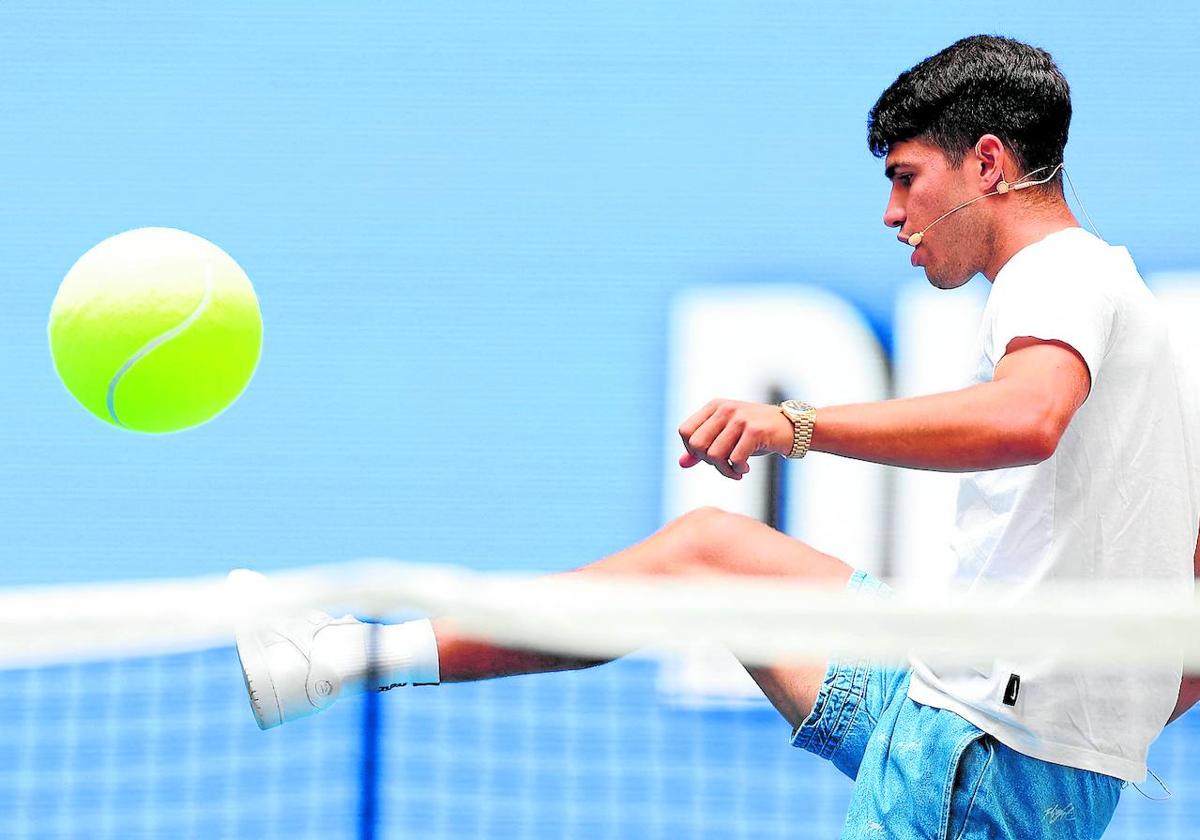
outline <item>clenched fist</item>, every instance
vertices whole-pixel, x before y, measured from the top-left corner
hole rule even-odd
[[[779,406],[721,399],[710,402],[681,424],[679,432],[686,451],[679,459],[680,467],[689,468],[703,461],[712,464],[723,476],[738,480],[749,471],[748,461],[751,456],[775,453],[785,455],[791,451],[793,440],[793,423],[780,411]]]

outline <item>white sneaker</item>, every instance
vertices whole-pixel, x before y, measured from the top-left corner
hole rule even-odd
[[[341,693],[343,676],[329,664],[329,656],[314,655],[315,639],[325,627],[360,623],[349,616],[338,619],[314,610],[291,616],[274,616],[254,613],[253,602],[265,600],[266,577],[245,568],[231,571],[227,578],[232,596],[241,602],[243,613],[235,630],[237,650],[252,710],[259,727],[264,730],[322,711],[332,705]]]

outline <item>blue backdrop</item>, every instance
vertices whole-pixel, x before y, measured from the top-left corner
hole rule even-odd
[[[940,5],[659,3],[653,4],[53,4],[7,2],[0,10],[4,216],[0,240],[0,373],[8,391],[0,424],[3,583],[219,572],[236,563],[268,568],[378,553],[491,567],[565,567],[642,537],[659,523],[665,314],[672,294],[693,284],[775,282],[825,285],[850,297],[888,339],[893,288],[911,274],[905,250],[881,224],[886,182],[865,146],[865,111],[898,72],[965,33],[999,30],[1051,49],[1072,83],[1076,112],[1067,162],[1102,233],[1130,247],[1144,270],[1198,267],[1200,252],[1181,155],[1200,130],[1194,88],[1200,13],[1194,3],[1159,4],[1155,15],[1132,13],[1128,5],[1009,3],[994,12],[947,12]],[[58,282],[82,251],[114,232],[143,225],[179,226],[215,241],[242,263],[259,291],[266,327],[263,361],[248,392],[220,421],[186,434],[145,438],[108,427],[82,411],[54,377],[44,323]]]
[[[1066,163],[1102,233],[1129,247],[1145,272],[1200,269],[1187,154],[1200,132],[1195,89],[1200,5],[1014,1],[970,10],[936,4],[670,3],[5,3],[0,6],[0,186],[6,211],[0,229],[0,477],[0,584],[221,573],[235,565],[269,569],[379,554],[487,568],[565,568],[640,539],[660,523],[664,412],[667,313],[674,294],[699,284],[804,283],[835,290],[859,306],[888,345],[894,289],[913,274],[906,249],[881,224],[887,184],[865,145],[866,110],[900,71],[965,34],[999,31],[1049,48],[1072,84],[1076,114]],[[395,706],[388,758],[402,782],[387,789],[389,819],[439,827],[445,836],[630,836],[767,836],[754,820],[821,821],[820,836],[836,834],[847,787],[833,772],[785,751],[779,721],[760,710],[733,717],[657,708],[642,664],[598,674],[489,685]],[[112,771],[99,787],[146,831],[207,836],[296,836],[292,796],[330,804],[310,819],[349,829],[359,801],[355,703],[292,735],[254,732],[229,654],[138,671],[27,674],[6,703],[4,766],[19,825],[39,837],[51,812],[65,825],[97,796],[93,778],[69,769],[96,760]],[[242,264],[257,288],[266,325],[260,370],[239,402],[211,425],[158,438],[125,433],[89,416],[55,378],[45,326],[56,287],[74,260],[103,237],[146,224],[179,227],[213,240]],[[113,685],[107,722],[91,726],[88,693],[38,730],[65,679],[91,687],[94,677]],[[282,781],[259,798],[260,764],[300,771],[313,753],[333,760],[302,789]],[[177,753],[177,708],[220,696]],[[247,801],[247,812],[204,808],[220,792]],[[140,706],[142,687],[197,687]],[[636,825],[595,817],[597,794]],[[191,770],[199,780],[182,789],[157,773]],[[1167,765],[1179,781],[1187,744],[1180,740]],[[514,778],[536,797],[513,812]],[[132,782],[115,771],[129,762],[152,768]],[[625,769],[594,781],[591,759]],[[1165,813],[1184,834],[1193,817],[1178,809]],[[583,702],[569,718],[554,717],[571,697]]]

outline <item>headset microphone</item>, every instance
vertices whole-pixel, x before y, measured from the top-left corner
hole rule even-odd
[[[1060,163],[1054,167],[1049,175],[1040,180],[1033,181],[1025,180],[1048,167],[1041,167],[1031,172],[1014,182],[1008,182],[1002,177],[997,184],[994,191],[974,198],[959,204],[936,219],[923,229],[909,236],[906,241],[912,247],[919,246],[924,239],[926,232],[939,222],[961,209],[975,202],[991,196],[1004,194],[1044,184],[1050,181],[1064,165]]]

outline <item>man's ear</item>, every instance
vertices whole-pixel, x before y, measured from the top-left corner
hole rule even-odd
[[[995,134],[986,134],[981,136],[975,145],[973,155],[972,177],[978,178],[978,186],[983,193],[995,191],[1001,180],[1006,180],[1005,169],[1010,160],[1010,155],[1004,143]]]

